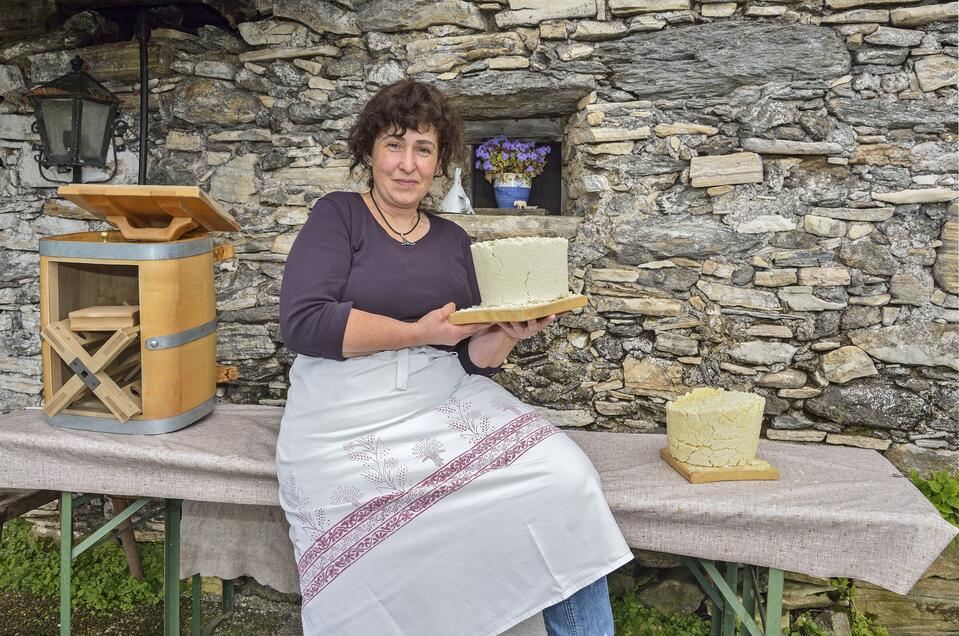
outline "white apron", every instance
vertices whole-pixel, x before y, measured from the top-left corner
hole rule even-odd
[[[277,464],[281,503],[289,520],[303,599],[302,618],[305,636],[494,636],[564,598],[634,558],[609,511],[596,470],[581,450],[561,431],[489,378],[465,373],[455,354],[430,347],[416,347],[339,361],[298,355],[291,369],[289,392],[277,445]]]

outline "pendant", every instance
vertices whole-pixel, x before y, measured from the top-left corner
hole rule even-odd
[[[401,241],[401,246],[414,246],[416,242],[412,242],[404,238],[402,242]]]

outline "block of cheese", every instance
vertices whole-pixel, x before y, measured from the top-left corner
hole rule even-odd
[[[700,387],[686,393],[667,405],[667,446],[672,457],[681,462],[695,466],[716,467],[741,467],[760,463],[755,457],[759,440],[765,401],[763,397],[753,394],[706,387]]]
[[[530,237],[517,237],[474,243],[471,250],[482,301],[480,307],[486,308],[495,307],[499,308],[518,307],[561,299],[569,295],[568,274],[568,241],[564,238]]]

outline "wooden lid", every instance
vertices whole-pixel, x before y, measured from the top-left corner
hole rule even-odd
[[[154,231],[161,228],[184,227],[184,232],[193,227],[199,226],[209,231],[237,231],[241,229],[235,219],[214,200],[196,186],[149,185],[68,184],[59,187],[58,194],[97,216],[120,228],[125,238],[132,240],[158,240]],[[186,224],[191,218],[195,223]]]

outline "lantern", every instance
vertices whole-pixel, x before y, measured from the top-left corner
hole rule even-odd
[[[41,166],[69,166],[73,168],[73,182],[80,182],[82,166],[105,167],[108,150],[113,137],[119,99],[82,69],[83,63],[82,58],[76,57],[71,62],[72,72],[33,89],[27,93],[33,107],[43,148],[38,159]]]

